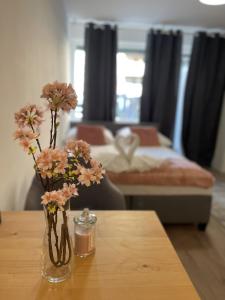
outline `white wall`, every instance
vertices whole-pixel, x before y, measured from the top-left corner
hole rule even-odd
[[[62,4],[60,0],[9,0],[5,1],[1,1],[0,20],[0,38],[1,42],[0,51],[0,95],[1,99],[0,120],[0,149],[1,153],[0,158],[1,173],[0,188],[0,210],[13,209],[22,209],[24,204],[25,197],[33,174],[32,161],[13,140],[12,134],[15,129],[14,120],[14,112],[26,104],[35,102],[40,103],[44,101],[39,99],[41,92],[41,87],[46,83],[56,80],[67,80],[68,68],[68,61],[67,32],[64,11]],[[43,141],[46,141],[48,129],[46,123],[42,129]]]

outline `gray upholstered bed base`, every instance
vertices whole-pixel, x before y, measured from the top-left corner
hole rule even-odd
[[[155,210],[157,213],[162,223],[178,224],[193,223],[198,225],[199,229],[204,230],[208,223],[210,217],[210,213],[212,198],[212,196],[208,195],[201,196],[197,195],[185,196],[180,195],[170,196],[160,196],[126,196],[126,203],[128,209],[139,210]]]

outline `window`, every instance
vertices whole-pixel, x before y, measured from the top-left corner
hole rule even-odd
[[[76,49],[74,53],[74,71],[73,69],[74,74],[73,75],[74,81],[73,85],[77,94],[78,98],[78,104],[75,110],[71,111],[71,120],[74,121],[81,121],[83,117],[83,108],[84,88],[84,81],[85,61],[85,51],[82,49]]]
[[[144,54],[139,52],[122,51],[117,53],[117,92],[116,113],[115,122],[130,122],[137,123],[139,122],[140,106],[140,98],[142,94],[142,81],[144,73]]]
[[[139,121],[140,103],[140,99],[142,92],[142,80],[144,72],[144,53],[140,52],[122,51],[117,53],[117,92],[116,111],[115,122],[132,122],[136,123]],[[78,121],[82,120],[83,114],[84,83],[85,57],[85,51],[82,49],[76,49],[74,53],[74,86],[78,96],[78,105],[75,111],[71,111],[71,120]]]
[[[116,112],[115,121],[117,122],[138,123],[140,118],[140,100],[142,93],[142,83],[145,65],[144,60],[144,53],[137,51],[119,51],[117,54],[117,89]],[[181,136],[182,127],[183,111],[185,87],[189,64],[190,57],[187,55],[183,55],[181,65],[179,85],[175,124],[174,139],[174,147],[178,152],[182,153]],[[76,49],[74,53],[74,86],[78,96],[78,104],[76,110],[71,112],[71,121],[81,121],[83,117],[84,80],[85,60],[85,51],[82,49]]]

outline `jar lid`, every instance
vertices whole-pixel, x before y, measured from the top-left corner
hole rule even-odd
[[[95,214],[91,213],[90,212],[88,208],[84,208],[82,212],[79,217],[74,217],[74,223],[79,224],[95,224],[97,220],[97,218]]]

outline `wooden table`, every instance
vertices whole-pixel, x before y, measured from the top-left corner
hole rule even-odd
[[[0,228],[0,299],[8,300],[13,299],[44,299],[65,300],[69,299],[82,300],[114,300],[127,299],[131,300],[158,299],[184,300],[199,299],[195,290],[155,213],[139,211],[104,211],[96,213],[98,217],[97,230],[97,249],[95,254],[85,259],[75,258],[74,263],[74,271],[70,279],[60,284],[51,284],[40,277],[40,258],[44,221],[43,212],[3,212]],[[77,213],[71,211],[71,217]],[[73,230],[71,219],[71,230]]]

